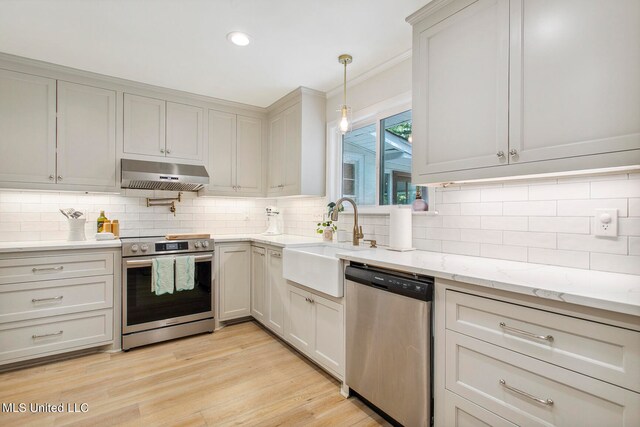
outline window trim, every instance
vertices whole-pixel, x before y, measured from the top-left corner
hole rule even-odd
[[[352,129],[370,125],[375,123],[377,141],[379,146],[381,120],[412,109],[411,100],[411,92],[406,92],[385,101],[377,103],[369,107],[353,112],[353,122]],[[335,201],[341,196],[342,184],[342,136],[338,131],[338,119],[327,123],[327,181],[326,186],[328,201]],[[380,150],[376,148],[376,188],[375,205],[358,205],[359,214],[388,214],[395,205],[380,205]],[[438,214],[435,208],[435,187],[428,187],[429,211],[416,213],[432,215]],[[344,204],[345,212],[353,212],[350,204]]]

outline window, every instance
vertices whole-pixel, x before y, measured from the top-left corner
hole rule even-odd
[[[411,138],[412,126],[411,109],[394,114],[379,116],[373,124],[360,125],[356,124],[352,131],[342,137],[342,176],[341,195],[352,198],[360,205],[366,206],[385,205],[405,205],[414,203],[418,190],[427,203],[428,192],[425,187],[418,188],[411,184],[412,143]]]

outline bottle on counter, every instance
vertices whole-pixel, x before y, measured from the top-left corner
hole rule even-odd
[[[109,220],[107,218],[105,215],[105,211],[103,209],[101,212],[100,210],[100,215],[97,220],[97,232],[100,233],[104,231],[104,223]]]

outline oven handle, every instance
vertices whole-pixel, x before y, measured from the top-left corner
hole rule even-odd
[[[150,266],[152,265],[152,258],[148,259],[140,260],[125,260],[125,266],[134,268]],[[209,254],[207,255],[200,255],[194,256],[195,263],[196,262],[210,261],[213,259],[213,255]]]

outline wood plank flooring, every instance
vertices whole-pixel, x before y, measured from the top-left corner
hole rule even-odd
[[[135,349],[127,353],[97,354],[0,374],[0,403],[88,404],[88,413],[0,413],[0,425],[4,427],[15,426],[213,426],[241,425],[262,426],[290,425],[295,426],[371,426],[386,425],[385,421],[355,398],[345,399],[339,393],[339,383],[253,322],[248,322],[227,327],[217,332]]]

